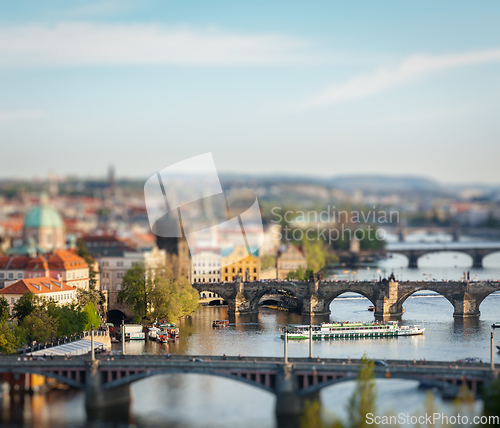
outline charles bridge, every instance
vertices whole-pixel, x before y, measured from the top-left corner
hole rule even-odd
[[[117,355],[113,357],[102,356],[98,359],[80,357],[68,360],[61,357],[47,360],[21,360],[15,357],[4,356],[0,358],[0,373],[10,373],[13,377],[29,374],[38,374],[54,379],[71,387],[85,391],[85,401],[88,417],[102,417],[102,411],[112,411],[115,418],[119,412],[127,412],[131,397],[130,385],[134,382],[156,375],[179,374],[196,374],[217,376],[252,385],[276,396],[275,410],[279,426],[293,427],[297,425],[306,399],[320,401],[319,393],[321,389],[340,382],[356,380],[359,361],[354,360],[307,358],[245,357],[167,355]],[[374,366],[374,373],[377,378],[386,378],[415,380],[425,387],[437,388],[452,393],[457,393],[459,385],[466,385],[474,392],[480,392],[483,385],[498,377],[499,367],[480,363],[459,365],[446,362],[428,362],[417,364],[411,361],[388,360],[384,366]]]
[[[324,315],[330,313],[330,303],[337,297],[346,292],[357,293],[367,298],[375,307],[375,316],[384,318],[397,317],[401,316],[403,312],[403,305],[407,298],[418,291],[432,291],[444,296],[454,308],[453,317],[474,317],[480,315],[480,304],[490,294],[500,290],[500,281],[414,281],[400,282],[385,279],[380,281],[320,281],[298,282],[279,281],[265,282],[202,283],[196,283],[192,286],[200,292],[207,291],[216,293],[227,302],[229,313],[234,314],[256,313],[260,310],[258,305],[261,298],[268,294],[273,294],[279,291],[289,293],[302,303],[301,311],[303,315]]]

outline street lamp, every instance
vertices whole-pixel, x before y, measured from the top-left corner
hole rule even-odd
[[[286,325],[283,330],[284,334],[284,364],[288,364],[288,360],[287,343],[287,337],[288,333]]]

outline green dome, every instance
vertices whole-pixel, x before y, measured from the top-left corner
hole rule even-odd
[[[31,209],[26,215],[24,227],[27,228],[40,228],[44,227],[51,228],[63,228],[63,223],[62,218],[56,209],[48,205],[38,205]]]

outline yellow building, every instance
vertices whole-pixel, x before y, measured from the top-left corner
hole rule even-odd
[[[247,274],[250,281],[256,281],[260,279],[260,257],[249,254],[246,248],[238,245],[228,256],[221,258],[221,277],[222,281],[228,281],[230,282],[235,281],[237,276],[241,277],[242,281],[246,280]]]

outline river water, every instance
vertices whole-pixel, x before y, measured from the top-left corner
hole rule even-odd
[[[132,387],[134,397],[126,420],[119,422],[94,421],[92,426],[193,427],[274,427],[274,396],[250,386],[216,377],[188,374],[159,376],[136,382]],[[478,319],[453,319],[453,307],[444,297],[429,293],[421,293],[412,296],[406,301],[401,323],[407,325],[419,324],[426,327],[424,336],[378,339],[314,341],[313,356],[356,358],[366,355],[378,359],[419,359],[451,361],[466,357],[477,357],[489,362],[491,323],[500,320],[500,293],[494,293],[484,300],[480,307],[481,315]],[[279,328],[290,323],[310,322],[299,315],[262,308],[258,315],[227,318],[227,307],[203,307],[193,316],[180,322],[180,341],[168,347],[168,352],[180,354],[271,356],[283,356],[283,342],[279,337]],[[459,280],[464,271],[470,271],[471,278],[500,280],[500,255],[493,255],[487,258],[484,269],[470,269],[469,257],[459,254],[436,255],[421,260],[418,269],[405,268],[406,259],[396,256],[374,267],[354,271],[341,268],[331,272],[331,277],[362,280],[387,276],[392,270],[399,280],[449,279]],[[1,426],[19,426],[41,428],[70,426],[79,427],[87,426],[83,393],[71,391],[55,391],[43,396],[26,397],[24,403],[13,404],[3,399],[4,411]],[[381,380],[377,382],[379,413],[417,413],[424,410],[426,393],[418,389],[415,381]],[[368,300],[358,295],[347,293],[332,301],[330,317],[317,318],[317,322],[326,320],[361,321],[373,319],[373,313],[367,310]],[[344,383],[324,389],[321,394],[324,412],[345,418],[345,407],[353,388],[353,383]],[[134,341],[126,344],[126,354],[167,353],[167,346],[145,341]],[[297,341],[289,343],[289,356],[308,356],[308,341]],[[232,326],[222,329],[212,329],[213,319],[230,319]],[[436,397],[436,405],[446,412],[452,412],[452,405]],[[478,401],[473,411],[478,413],[482,404]],[[495,362],[500,364],[500,355],[495,351]],[[500,339],[500,330],[495,335],[495,345]]]

